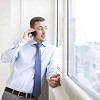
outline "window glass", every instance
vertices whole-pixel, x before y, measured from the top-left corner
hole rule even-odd
[[[68,75],[80,85],[84,85],[84,87],[89,87],[90,90],[100,95],[100,0],[69,0],[68,7],[68,44],[68,64],[69,68]]]

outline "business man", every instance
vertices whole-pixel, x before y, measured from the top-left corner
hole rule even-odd
[[[46,21],[44,18],[40,17],[35,17],[30,20],[30,29],[27,30],[24,34],[22,38],[12,44],[10,48],[9,48],[1,55],[1,59],[3,63],[8,63],[8,62],[12,63],[13,61],[13,69],[12,73],[7,81],[7,82],[4,93],[3,92],[2,100],[37,100],[41,93],[41,89],[45,79],[47,79],[49,86],[51,86],[53,88],[59,85],[60,85],[60,75],[56,73],[57,71],[58,64],[57,63],[57,55],[58,55],[56,47],[46,42],[47,28]]]

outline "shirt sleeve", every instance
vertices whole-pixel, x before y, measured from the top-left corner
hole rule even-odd
[[[23,46],[27,43],[24,39],[22,39],[15,41],[11,46],[11,47],[6,50],[6,51],[2,53],[1,57],[1,61],[4,63],[11,62],[15,60],[17,57],[18,59],[18,53]]]
[[[52,75],[57,74],[57,69],[59,65],[58,62],[58,58],[57,60],[58,56],[58,50],[59,49],[55,48],[51,56],[50,62],[49,63],[47,67],[46,78],[49,79]]]

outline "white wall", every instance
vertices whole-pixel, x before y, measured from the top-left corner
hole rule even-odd
[[[22,33],[26,30],[27,30],[28,27],[29,29],[29,23],[30,19],[36,16],[41,16],[45,18],[47,22],[48,30],[48,36],[47,38],[48,42],[53,43],[54,43],[54,30],[55,26],[54,28],[55,23],[54,25],[55,19],[55,15],[54,8],[55,10],[54,5],[54,0],[22,0],[21,3],[21,33]]]
[[[56,32],[55,27],[56,27],[55,20],[56,15],[55,10],[54,4],[55,6],[54,0],[0,0],[0,47],[0,56],[4,50],[8,48],[13,41],[21,37],[25,31],[29,28],[29,22],[32,17],[36,16],[40,16],[44,17],[47,21],[48,29],[48,34],[47,41],[53,44],[54,44],[55,33],[53,32]],[[11,69],[12,69],[9,64],[3,64],[0,60],[0,99],[2,94],[7,80],[10,74]],[[42,97],[43,100],[45,100],[45,97]],[[43,93],[47,93],[47,92],[44,91]],[[47,87],[46,87],[45,86],[46,90],[47,91]],[[47,86],[47,83],[46,85]]]
[[[12,0],[0,0],[0,47],[1,45],[0,50],[0,56],[4,50],[8,48],[15,39],[19,38],[20,34],[20,29],[19,25],[20,21],[20,17],[19,16],[15,16],[20,14],[19,11],[21,11],[17,8],[19,8],[19,1],[17,0],[16,1]],[[10,74],[11,69],[10,64],[3,64],[1,61],[0,59],[0,98],[2,94],[5,86],[6,84],[6,82]],[[12,2],[13,1],[15,2]]]
[[[3,53],[3,50],[10,44],[9,40],[10,40],[9,34],[10,36],[9,32],[10,34],[10,0],[0,0],[0,56],[2,51]],[[7,79],[10,73],[10,67],[8,67],[9,65],[2,64],[0,60],[0,97],[5,86],[5,82]]]

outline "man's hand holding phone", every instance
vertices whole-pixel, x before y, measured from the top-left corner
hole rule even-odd
[[[35,30],[32,28],[28,29],[25,33],[24,32],[23,39],[28,42],[29,41],[33,40],[33,38],[36,34]]]

